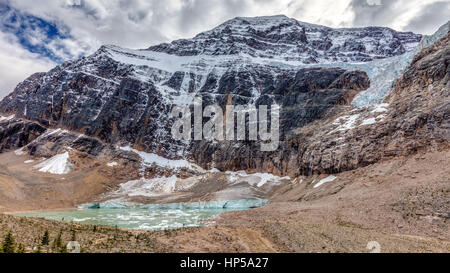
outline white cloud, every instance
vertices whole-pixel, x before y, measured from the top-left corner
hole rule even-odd
[[[16,85],[27,77],[36,72],[43,72],[47,71],[57,64],[49,60],[41,58],[36,54],[31,53],[25,49],[17,42],[16,37],[0,32],[0,98],[4,97],[12,91]]]
[[[402,31],[411,31],[423,34],[431,34],[435,31],[442,25],[448,21],[448,12],[450,9],[450,1],[446,0],[398,0],[394,1],[390,0],[379,0],[375,1],[361,0],[352,0],[350,7],[355,16],[353,22],[351,22],[353,26],[361,26],[376,25],[385,26]],[[419,25],[411,25],[411,22],[412,22],[426,14],[426,19],[420,21],[428,26],[425,28]],[[436,6],[438,3],[442,13],[441,15],[439,12],[427,13],[430,7]]]
[[[403,30],[411,20],[418,16],[425,7],[440,0],[399,0],[395,1],[379,0],[339,0],[335,1],[307,0],[169,0],[162,1],[158,0],[36,0],[32,1],[8,0],[11,6],[25,12],[69,28],[75,44],[70,49],[73,56],[80,52],[79,48],[82,44],[83,51],[92,52],[103,44],[114,44],[127,47],[138,48],[144,48],[159,43],[181,38],[189,38],[202,31],[208,30],[228,19],[238,16],[254,16],[282,14],[307,22],[327,25],[333,27],[349,27],[355,25],[381,25],[391,27],[398,30]],[[361,20],[360,13],[369,20]],[[447,18],[442,18],[443,24]]]
[[[132,48],[145,48],[160,43],[182,38],[188,38],[237,16],[257,16],[283,14],[301,21],[326,25],[332,27],[344,27],[378,25],[391,27],[397,30],[426,31],[430,33],[449,18],[435,18],[428,20],[436,8],[432,10],[426,8],[440,0],[337,0],[333,1],[326,0],[163,0],[36,0],[32,1],[14,0],[7,0],[8,4],[14,8],[56,24],[62,31],[66,30],[71,38],[59,39],[46,43],[46,47],[57,56],[65,60],[92,53],[103,44],[112,44]],[[33,67],[38,71],[49,66],[48,61],[44,61],[31,54],[27,62],[24,50],[20,48],[21,64],[29,63],[33,65],[23,65],[24,69],[23,76],[7,78],[3,75],[4,82],[16,82],[18,77],[23,80]],[[28,32],[29,42],[36,43],[42,41],[42,32]],[[2,67],[12,66],[15,62],[11,59],[12,63],[5,63],[7,57],[14,58],[2,51],[3,60]],[[9,47],[2,38],[0,47]],[[441,0],[448,7],[450,2]],[[18,65],[15,74],[19,73]],[[2,83],[1,89],[7,86]],[[422,25],[427,22],[426,28]],[[430,11],[425,14],[425,9]]]

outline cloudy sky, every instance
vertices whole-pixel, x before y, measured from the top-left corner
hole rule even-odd
[[[336,27],[368,26],[373,25],[390,27],[397,30],[428,34],[432,33],[450,18],[450,0],[227,0],[35,0],[31,1],[21,0],[0,0],[0,97],[10,93],[15,85],[34,72],[46,71],[60,63],[92,53],[103,44],[113,44],[133,48],[145,48],[155,44],[181,38],[188,38],[237,16],[256,16],[284,14],[302,21]]]

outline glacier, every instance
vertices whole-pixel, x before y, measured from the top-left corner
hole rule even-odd
[[[358,94],[353,100],[352,104],[357,107],[364,107],[382,102],[393,88],[397,80],[406,70],[411,63],[415,55],[422,49],[430,46],[450,31],[450,21],[438,29],[433,35],[427,36],[423,36],[421,43],[409,51],[401,55],[374,61],[362,64],[349,65],[345,64],[340,64],[339,66],[344,68],[346,67],[350,69],[352,68],[361,70],[366,72],[371,80],[371,84],[370,88]]]
[[[176,203],[160,204],[144,204],[129,202],[119,201],[113,200],[102,203],[89,203],[83,204],[78,206],[79,209],[136,209],[155,210],[162,209],[171,210],[175,209],[179,210],[188,209],[231,209],[229,208],[238,209],[248,209],[257,207],[261,207],[266,205],[270,202],[265,199],[244,199],[240,200],[215,201],[203,202]]]
[[[303,68],[318,67],[336,68],[337,67],[348,70],[358,70],[366,72],[371,82],[370,88],[359,93],[354,99],[352,103],[355,107],[363,107],[382,102],[394,85],[397,78],[401,76],[410,64],[413,58],[419,51],[421,47],[417,46],[401,55],[365,62],[354,63],[350,62],[334,62],[325,61],[320,63],[308,64],[298,61],[286,60],[282,58],[274,58],[254,57],[243,53],[227,56],[211,56],[207,55],[189,56],[178,56],[157,52],[127,49],[114,46],[109,46],[104,49],[110,57],[120,63],[137,66],[134,72],[136,78],[141,80],[158,79],[161,83],[168,80],[170,73],[183,72],[187,75],[194,72],[200,79],[200,86],[202,86],[210,73],[214,73],[219,80],[228,69],[246,69],[252,65],[251,69],[262,68],[272,68],[275,75],[284,70],[298,70]],[[182,106],[191,104],[195,96],[189,89],[188,84],[183,84],[178,92],[169,87],[157,84],[161,95],[167,103]],[[260,94],[255,94],[256,100]]]
[[[419,52],[419,48],[414,49],[414,50],[407,52],[402,55],[373,61],[369,63],[357,64],[348,66],[349,69],[361,70],[367,73],[371,82],[370,87],[366,90],[359,93],[352,102],[353,105],[357,107],[364,107],[383,102],[383,101],[393,88],[397,79],[404,73],[412,61],[415,55]]]
[[[430,46],[445,35],[450,31],[450,21],[447,22],[447,23],[443,25],[432,35],[428,36],[429,35],[424,36],[421,42],[421,46],[422,48],[426,48]]]
[[[336,62],[326,59],[320,59],[319,63],[305,63],[304,60],[291,59],[280,56],[271,56],[270,58],[263,56],[253,56],[245,52],[241,52],[235,55],[212,55],[202,54],[190,56],[182,56],[169,54],[147,50],[134,50],[126,49],[115,46],[108,46],[107,50],[111,57],[118,62],[154,68],[158,70],[173,73],[177,71],[184,71],[185,73],[196,72],[204,81],[209,73],[213,71],[219,78],[226,72],[228,66],[244,67],[249,64],[262,67],[273,67],[275,75],[278,69],[298,69],[312,67],[338,67],[349,70],[358,70],[366,72],[371,80],[371,84],[370,88],[358,94],[354,99],[352,103],[355,107],[365,107],[382,102],[392,89],[396,81],[405,71],[412,61],[415,55],[423,48],[429,47],[431,45],[450,31],[450,21],[432,35],[428,36],[423,36],[419,44],[415,43],[405,44],[406,51],[402,54],[391,57],[382,58],[367,62],[338,61]],[[189,90],[185,90],[179,103],[189,104],[192,100],[194,96],[187,91]],[[300,22],[304,25],[310,28],[311,33],[307,34],[313,36],[314,27],[320,27]],[[211,33],[207,32],[196,37],[197,39]],[[171,98],[171,102],[177,102],[175,98]],[[333,44],[338,44],[336,39]],[[141,77],[144,73],[140,72]]]

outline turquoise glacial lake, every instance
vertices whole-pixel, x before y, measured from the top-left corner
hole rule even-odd
[[[69,222],[92,225],[116,226],[120,228],[147,230],[160,230],[204,226],[210,224],[213,219],[223,213],[231,211],[245,210],[266,205],[269,201],[260,199],[241,200],[210,202],[186,203],[180,203],[157,205],[148,205],[113,201],[104,203],[94,203],[81,205],[77,210],[55,211],[33,212],[15,214],[16,216],[42,218],[49,220]]]

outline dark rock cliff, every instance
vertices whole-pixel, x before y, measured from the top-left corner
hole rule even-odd
[[[386,102],[390,104],[380,111],[372,108],[355,109],[350,106],[353,97],[370,86],[370,80],[365,72],[332,67],[334,62],[362,62],[399,55],[417,44],[422,36],[409,33],[399,33],[386,28],[334,29],[298,22],[284,17],[252,19],[238,18],[187,41],[178,41],[153,47],[148,50],[129,50],[107,45],[91,56],[63,64],[46,73],[37,73],[18,85],[12,93],[0,102],[0,112],[6,115],[15,115],[13,119],[0,122],[1,130],[2,152],[26,146],[29,153],[43,155],[55,153],[67,145],[96,157],[106,150],[113,154],[117,146],[129,145],[137,149],[169,158],[189,158],[207,168],[215,167],[224,170],[251,170],[291,175],[340,172],[373,163],[386,157],[409,153],[426,147],[448,143],[448,86],[448,53],[448,35],[433,46],[419,53]],[[236,142],[174,141],[169,133],[174,120],[169,113],[174,105],[190,105],[194,96],[202,96],[205,105],[217,103],[223,107],[231,101],[235,105],[270,105],[277,102],[281,107],[281,144],[276,152],[261,152],[259,142]],[[55,128],[62,128],[72,132],[58,135],[45,136],[35,141],[40,136]],[[58,144],[47,150],[45,140]],[[304,66],[310,63],[324,62],[323,66]]]

